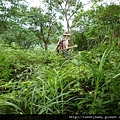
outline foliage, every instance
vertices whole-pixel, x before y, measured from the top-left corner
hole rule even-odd
[[[0,24],[1,22],[0,27],[1,28],[0,35],[0,39],[7,43],[8,44],[13,44],[13,43],[21,47],[22,48],[27,49],[34,46],[36,44],[38,44],[38,40],[34,34],[30,31],[26,29],[23,23],[24,23],[23,18],[25,18],[26,12],[27,9],[25,4],[21,4],[22,0],[20,1],[13,1],[9,0],[7,1],[0,1],[1,7],[1,11],[0,15],[1,13]]]
[[[55,21],[58,21],[56,20],[56,16],[53,12],[53,11],[48,9],[47,11],[46,9],[46,11],[41,8],[37,8],[31,7],[33,8],[29,8],[31,9],[27,11],[27,15],[25,19],[26,19],[26,23],[31,27],[27,28],[34,33],[39,40],[39,43],[36,44],[40,45],[43,49],[48,50],[48,44],[52,42],[55,42],[56,41],[58,36],[61,33],[58,33],[62,30],[62,26],[61,23]],[[30,19],[27,19],[28,18]]]
[[[80,50],[88,50],[86,49],[90,46],[88,46],[86,38],[83,32],[81,33],[78,31],[74,31],[74,36],[73,37],[74,43],[78,45],[77,49]]]
[[[47,50],[48,48],[48,44],[53,43],[51,42],[56,42],[57,39],[58,41],[58,35],[60,35],[62,30],[62,26],[60,22],[57,22],[56,17],[56,16],[52,10],[46,9],[46,12],[44,9],[40,8],[31,7],[29,10],[26,5],[24,0],[18,1],[13,1],[9,0],[7,1],[0,1],[1,6],[1,10],[0,27],[0,39],[4,40],[7,44],[11,44],[14,43],[18,45],[22,48],[24,49],[28,49],[37,45],[40,45],[43,49]],[[23,2],[25,4],[20,4]]]
[[[61,54],[56,54],[55,51],[46,51],[40,48],[28,49],[29,48],[39,44],[42,46],[44,41],[45,48],[47,49],[47,45],[54,40],[55,41],[58,37],[53,33],[61,34],[62,30],[61,24],[57,25],[56,20],[56,16],[55,11],[50,7],[54,7],[54,2],[50,0],[46,6],[48,8],[47,13],[40,8],[31,8],[28,10],[23,4],[23,6],[17,1],[9,0],[4,3],[9,2],[11,6],[8,9],[5,3],[4,5],[2,0],[0,1],[2,10],[1,15],[0,24],[1,22],[0,31],[0,41],[1,39],[0,48],[0,92],[1,90],[0,99],[0,113],[3,114],[110,114],[119,114],[120,108],[120,65],[120,57],[119,50],[120,52],[119,19],[119,12],[120,7],[114,4],[108,5],[103,5],[103,6],[96,4],[97,0],[96,0],[91,9],[85,12],[84,11],[79,13],[75,16],[73,27],[77,28],[79,30],[73,29],[73,38],[75,43],[78,44],[78,51],[71,52],[69,57],[66,57]],[[76,6],[76,0],[73,5],[73,1],[69,0],[72,4],[72,8],[77,7],[77,10],[80,6]],[[60,6],[64,1],[61,0],[59,4]],[[74,12],[75,9],[70,9]],[[22,48],[28,48],[26,49],[20,49]]]
[[[18,114],[40,114],[44,113],[49,114],[61,114],[59,113],[67,114],[65,113],[71,114],[75,113],[90,114],[119,114],[120,109],[119,104],[119,98],[120,98],[119,94],[120,86],[119,82],[120,70],[119,59],[120,55],[116,48],[115,44],[111,45],[107,45],[103,44],[89,51],[84,50],[84,51],[72,54],[73,58],[71,60],[64,58],[60,55],[56,55],[53,51],[43,51],[42,49],[30,50],[21,50],[17,48],[12,48],[4,44],[0,44],[0,55],[1,53],[0,62],[0,80],[1,85],[0,90],[1,90],[0,101],[0,113],[3,114],[9,113],[9,114],[13,113]]]
[[[82,9],[82,2],[80,0],[76,0],[72,1],[74,0],[68,0],[70,1],[66,0],[67,1],[61,0],[56,0],[58,1],[52,0],[43,0],[44,2],[49,4],[51,9],[52,9],[58,13],[59,19],[60,20],[64,20],[65,19],[67,31],[70,32],[71,31],[70,20],[72,20],[74,15],[76,15],[77,12],[80,11],[81,7]]]
[[[73,22],[73,28],[78,28],[77,36],[75,36],[75,42],[79,43],[83,43],[81,42],[84,41],[83,46],[81,46],[81,47],[89,49],[93,47],[98,44],[104,43],[108,44],[114,42],[118,43],[119,40],[118,40],[120,36],[119,35],[119,19],[120,9],[119,5],[113,4],[109,5],[105,4],[101,5],[96,4],[94,5],[93,5],[91,9],[86,11],[80,12],[75,18]],[[84,47],[84,43],[86,44]],[[80,48],[79,50],[81,50]],[[80,37],[77,37],[78,36]]]

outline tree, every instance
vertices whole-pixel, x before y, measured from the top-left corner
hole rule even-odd
[[[27,7],[26,5],[21,2],[26,2],[23,0],[18,0],[20,1],[16,0],[17,1],[7,0],[8,1],[2,0],[4,1],[0,1],[1,7],[1,11],[0,15],[1,13],[0,24],[1,22],[0,27],[0,34],[1,34],[0,38],[6,43],[10,44],[14,43],[21,47],[21,48],[25,48],[27,49],[33,46],[37,43],[37,37],[33,34],[35,33],[33,33],[27,29],[24,23],[25,23],[25,22]]]
[[[44,11],[40,8],[31,7],[27,14],[29,15],[26,17],[30,18],[26,20],[27,25],[30,26],[29,29],[30,30],[35,33],[35,34],[38,38],[39,39],[39,43],[43,49],[44,48],[46,51],[48,48],[48,44],[55,39],[56,39],[57,34],[61,34],[58,32],[61,31],[62,27],[63,26],[59,23],[57,23],[56,18],[57,17],[53,14],[51,9],[49,7],[47,12],[47,10],[45,11]]]
[[[98,5],[99,4],[94,4],[91,10],[87,10],[86,12],[78,13],[73,22],[73,27],[75,27],[79,28],[80,36],[83,31],[84,33],[85,39],[83,40],[86,40],[86,47],[87,45],[89,49],[90,48],[95,44],[99,44],[102,43],[106,41],[106,42],[110,42],[114,41],[119,38],[119,20],[120,9],[119,5],[113,4],[113,3],[109,5],[108,4]],[[80,42],[80,39],[79,40]]]
[[[69,28],[71,27],[69,22],[71,21],[69,20],[72,20],[74,16],[77,12],[78,11],[79,11],[82,6],[82,2],[79,0],[44,0],[45,2],[50,3],[52,4],[50,5],[52,5],[54,10],[60,14],[59,17],[59,19],[61,19],[65,18],[66,23],[67,27],[67,31],[70,32],[71,29]]]
[[[21,11],[22,9],[20,8],[24,8],[26,7],[22,2],[26,1],[24,0],[6,0],[8,1],[4,0],[0,0],[0,11],[1,9],[0,16],[0,29],[1,27],[0,32],[1,35],[5,30],[10,29],[11,25],[12,27],[13,21],[16,25],[17,21],[18,23],[20,19],[21,18],[23,13]]]

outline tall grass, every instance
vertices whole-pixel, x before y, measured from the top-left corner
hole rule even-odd
[[[113,49],[114,45],[113,45],[103,50],[97,48],[95,52],[93,48],[93,50],[89,51],[83,51],[78,54],[74,54],[74,60],[66,60],[61,56],[57,56],[55,53],[42,51],[42,52],[38,51],[24,50],[25,51],[19,50],[15,50],[10,48],[3,54],[1,54],[0,61],[0,71],[2,71],[2,74],[0,74],[0,88],[1,92],[0,97],[0,113],[4,114],[8,113],[25,114],[72,114],[77,113],[88,114],[101,114],[106,113],[108,114],[119,113],[120,109],[120,105],[119,98],[120,98],[119,91],[120,85],[119,81],[120,71],[119,58],[120,56],[116,49]],[[9,72],[4,74],[3,68],[6,68]],[[113,109],[109,107],[113,105]],[[3,48],[0,53],[2,53]]]
[[[97,101],[96,102],[97,98],[97,97],[99,89],[99,85],[103,77],[103,71],[104,71],[103,67],[105,63],[105,61],[109,54],[113,48],[114,45],[113,45],[109,47],[104,51],[104,52],[100,61],[100,65],[99,63],[97,74],[95,72],[94,74],[95,69],[93,72],[95,79],[95,86],[94,99],[92,105],[92,114],[95,114],[94,110],[97,108],[95,108]]]

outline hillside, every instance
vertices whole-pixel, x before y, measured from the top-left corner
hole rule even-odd
[[[49,114],[69,114],[77,113],[88,114],[119,114],[120,108],[120,101],[119,103],[120,97],[120,81],[119,83],[120,77],[120,55],[118,51],[118,47],[114,43],[113,45],[105,46],[104,44],[88,51],[84,50],[84,51],[75,52],[71,53],[72,60],[67,59],[60,55],[56,55],[55,51],[43,51],[39,49],[35,50],[21,50],[18,48],[12,48],[7,45],[1,44],[0,47],[0,89],[1,93],[0,98],[0,113],[3,114],[40,114],[44,113]]]

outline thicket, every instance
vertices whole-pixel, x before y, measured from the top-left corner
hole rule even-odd
[[[55,51],[44,51],[40,49],[32,50],[21,50],[18,48],[13,48],[9,46],[4,44],[0,44],[0,105],[0,113],[3,114],[40,114],[44,113],[49,114],[72,114],[76,113],[89,114],[119,114],[120,112],[120,67],[120,61],[119,46],[114,43],[109,45],[102,44],[88,51],[87,50],[71,53],[72,60],[67,59],[60,55],[56,55]]]
[[[43,1],[44,5],[47,2],[48,9],[37,8],[33,7],[29,8],[21,1],[13,1],[9,0],[5,1],[0,1],[1,5],[0,34],[0,105],[0,114],[40,114],[44,113],[49,114],[81,114],[120,114],[120,52],[120,6],[116,4],[105,5],[105,4],[98,5],[95,1],[90,10],[85,11],[82,9],[81,2],[79,5],[69,1],[65,4],[69,4],[73,13],[70,15],[70,18],[66,17],[67,26],[69,32],[69,20],[73,19],[71,28],[72,38],[71,38],[78,47],[75,52],[69,52],[70,56],[66,58],[60,54],[59,55],[54,51],[48,50],[48,43],[57,43],[58,38],[63,32],[63,27],[61,23],[57,22],[56,17],[58,14],[55,9],[62,13],[62,16],[66,15],[65,11],[61,12],[60,6],[64,1],[60,0],[58,4],[54,3],[55,1]],[[38,46],[42,47],[37,49],[32,49]],[[75,11],[76,15],[73,17]],[[58,17],[62,20],[62,17]]]

